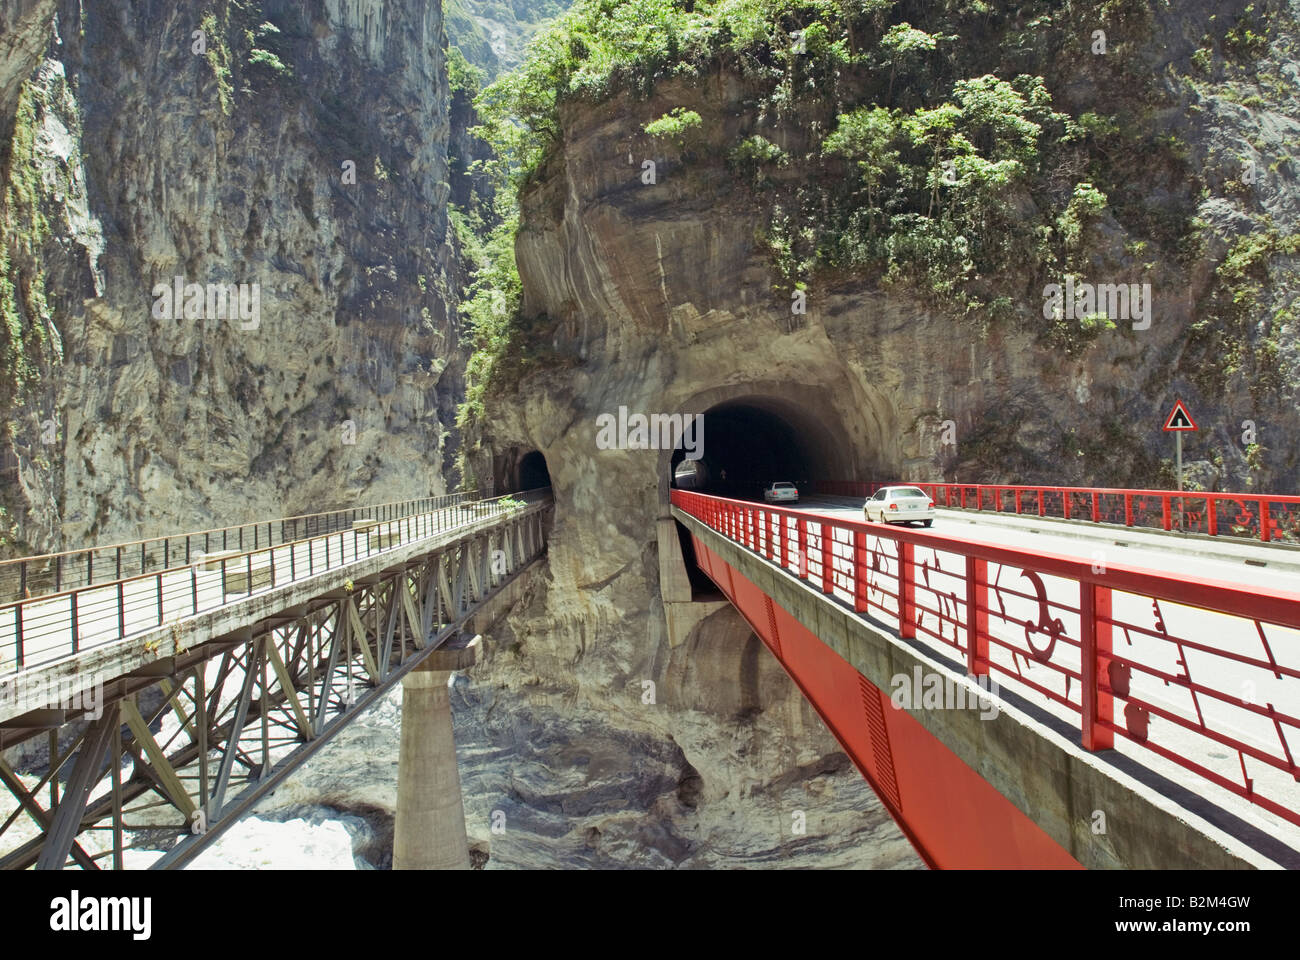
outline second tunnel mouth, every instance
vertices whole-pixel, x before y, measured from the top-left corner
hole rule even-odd
[[[539,450],[532,450],[521,459],[518,469],[518,490],[525,491],[551,486],[551,481],[549,472],[544,455]]]
[[[509,448],[492,459],[492,489],[497,496],[550,487],[551,479],[545,455],[538,448],[516,447]]]

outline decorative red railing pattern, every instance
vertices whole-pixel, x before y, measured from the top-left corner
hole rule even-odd
[[[990,545],[947,535],[856,520],[837,520],[797,511],[677,490],[671,494],[674,506],[878,623],[961,658],[971,675],[987,675],[1022,692],[1034,692],[1079,717],[1082,745],[1091,751],[1111,748],[1116,734],[1299,826],[1300,765],[1300,593],[1274,591]]]
[[[926,492],[939,507],[982,510],[1090,521],[1221,536],[1300,543],[1300,496],[1097,488],[908,482]],[[835,496],[868,497],[886,484],[866,481],[816,481],[808,484],[808,492]]]

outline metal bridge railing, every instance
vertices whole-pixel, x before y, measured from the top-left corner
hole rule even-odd
[[[1300,543],[1300,496],[1261,494],[1186,492],[1135,489],[906,482],[925,491],[940,507],[996,511],[1034,516],[1084,520],[1208,535]],[[868,497],[886,483],[864,481],[817,481],[807,484],[808,492],[837,496]]]
[[[545,491],[541,489],[483,500],[442,503],[447,497],[358,509],[352,527],[253,549],[193,555],[191,564],[84,586],[0,605],[0,676],[77,653],[88,647],[100,645],[221,607],[230,602],[292,583],[481,519],[521,510]],[[423,503],[431,509],[385,518],[387,507],[398,507]],[[340,511],[326,515],[329,524],[353,511]]]
[[[545,554],[550,498],[542,495],[521,511],[503,503],[460,507],[465,516],[507,511],[507,516],[467,526],[365,565],[367,577],[341,569],[295,591],[291,605],[266,603],[263,611],[241,621],[249,630],[222,631],[209,642],[165,643],[167,656],[142,673],[134,656],[100,679],[93,663],[69,676],[57,670],[0,677],[0,755],[9,747],[50,737],[53,747],[18,774],[0,758],[0,869],[138,867],[184,867],[356,718],[379,702],[439,647],[468,645],[470,627],[477,631],[511,606],[510,583]],[[332,558],[338,538],[330,533]]]
[[[1300,594],[996,546],[946,535],[855,520],[837,520],[796,511],[677,490],[671,502],[716,531],[863,614],[937,649],[955,651],[972,675],[988,675],[1017,689],[1034,691],[1080,724],[1081,744],[1090,751],[1111,748],[1119,736],[1294,824],[1300,825],[1300,765]]]
[[[427,513],[474,498],[473,490],[445,495],[240,524],[231,526],[0,561],[0,602],[22,600],[189,565],[197,555],[217,551],[256,550],[351,528],[353,521],[369,519],[390,520]]]

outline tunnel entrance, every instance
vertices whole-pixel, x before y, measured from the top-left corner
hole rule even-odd
[[[524,456],[520,462],[518,471],[519,479],[519,490],[528,490],[552,485],[544,455],[540,451],[534,450]]]
[[[669,500],[672,488],[762,502],[764,486],[773,482],[791,482],[806,490],[812,482],[870,473],[875,457],[869,453],[881,447],[879,411],[873,411],[865,399],[856,404],[847,399],[851,394],[826,387],[767,380],[746,385],[710,388],[679,408],[683,413],[701,418],[673,450],[663,449],[657,465],[661,512],[658,525],[660,586],[668,635],[681,643],[701,617],[711,615],[711,604],[726,603],[724,596],[697,564],[693,542],[685,525],[672,515]]]
[[[690,455],[683,445],[674,451],[670,464],[670,486],[740,499],[761,499],[764,486],[775,481],[791,481],[802,489],[812,481],[851,475],[848,438],[836,435],[820,418],[824,412],[782,398],[753,396],[718,403],[702,413],[702,440]]]
[[[493,459],[493,485],[494,495],[501,495],[550,486],[551,481],[545,457],[539,450],[534,449],[526,451],[514,447]]]

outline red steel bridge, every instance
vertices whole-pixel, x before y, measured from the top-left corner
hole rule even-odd
[[[981,510],[1030,516],[1080,520],[1201,535],[1246,538],[1262,541],[1300,544],[1300,496],[1107,488],[1086,488],[919,482],[911,485],[921,488],[940,507]],[[815,493],[866,498],[885,484],[859,481],[824,481],[806,485]]]
[[[688,535],[687,563],[694,563],[736,608],[804,693],[925,861],[935,867],[1225,867],[1300,866],[1300,590],[1253,583],[1248,570],[1237,582],[998,544],[946,532],[865,522],[856,498],[837,514],[672,490],[671,513]],[[918,483],[941,507],[1006,512],[1165,531],[1176,529],[1222,540],[1297,541],[1300,498],[1151,491]],[[863,498],[882,484],[847,482],[806,485],[811,494]],[[1300,563],[1284,546],[1258,547]],[[1176,536],[1213,552],[1218,544]],[[983,710],[994,690],[1000,711]]]

